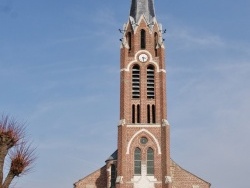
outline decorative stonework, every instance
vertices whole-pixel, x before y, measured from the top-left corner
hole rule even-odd
[[[155,185],[154,185],[157,181],[157,179],[153,176],[147,176],[147,169],[146,164],[142,164],[141,168],[142,170],[141,176],[135,176],[131,179],[131,183],[135,184],[134,185],[134,188],[155,188]]]
[[[116,181],[116,183],[122,184],[123,182],[123,176],[117,176]]]
[[[152,125],[142,124],[130,124],[132,125],[127,125],[127,127],[140,128],[152,128],[152,127],[156,128],[160,128],[161,126],[161,124],[152,124],[154,125],[150,124]]]
[[[158,154],[161,154],[161,150],[160,145],[158,141],[154,135],[152,133],[145,129],[140,129],[142,130],[137,131],[133,136],[128,143],[127,148],[126,154],[129,154],[130,148],[132,142],[136,137],[138,135],[143,132],[144,132],[151,136],[156,144],[158,150]]]
[[[163,119],[162,120],[162,126],[169,126],[170,125],[168,121],[169,120]]]
[[[136,53],[134,57],[134,60],[131,61],[127,64],[128,65],[120,70],[122,72],[124,71],[129,72],[130,70],[131,65],[137,62],[138,62],[137,58],[139,54],[145,53],[149,55],[149,62],[153,64],[154,65],[155,65],[157,72],[162,72],[166,73],[166,70],[164,69],[160,69],[160,68],[157,62],[153,61],[153,59],[152,55],[149,51],[145,50],[140,50],[137,52]]]
[[[124,126],[126,124],[126,120],[124,119],[122,119],[120,120],[118,125],[120,126],[120,125]]]
[[[165,176],[165,183],[167,184],[172,183],[172,178],[169,176]]]
[[[95,188],[95,186],[93,185],[86,185],[86,188]]]
[[[198,185],[193,185],[193,188],[200,188],[200,186]]]

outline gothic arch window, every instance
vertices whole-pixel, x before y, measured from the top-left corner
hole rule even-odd
[[[152,148],[148,148],[147,153],[147,175],[153,175],[154,173],[154,150]]]
[[[137,175],[141,175],[141,150],[140,148],[136,148],[134,152],[134,174]]]
[[[140,69],[139,65],[134,65],[132,69],[132,98],[135,99],[140,98]]]
[[[156,116],[155,105],[152,105],[152,123],[156,123]]]
[[[128,45],[129,47],[129,52],[131,50],[132,36],[131,32],[128,32],[126,36]]]
[[[140,114],[140,105],[139,104],[137,105],[133,104],[132,107],[132,122],[133,124],[138,123],[140,123],[140,117],[141,119]]]
[[[156,123],[156,112],[155,105],[152,105],[148,104],[147,107],[147,123]]]
[[[158,35],[155,31],[154,38],[154,45],[155,55],[157,58],[158,54],[157,48],[158,42]]]
[[[142,29],[141,32],[141,49],[145,49],[146,47],[146,33],[144,29]]]
[[[150,99],[154,99],[155,97],[155,81],[154,70],[154,66],[150,65],[147,68],[147,98]]]
[[[132,105],[132,123],[135,123],[135,105]]]
[[[150,119],[151,115],[150,110],[150,105],[147,105],[147,123],[150,123],[151,121],[151,117]]]
[[[137,123],[140,123],[140,105],[137,105]]]

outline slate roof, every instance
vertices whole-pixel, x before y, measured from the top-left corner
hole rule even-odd
[[[117,150],[105,161],[116,160],[117,160],[118,150]]]
[[[136,23],[138,23],[139,18],[140,20],[141,15],[144,15],[148,24],[152,23],[155,16],[154,5],[154,0],[132,0],[130,12],[130,16],[133,18]]]

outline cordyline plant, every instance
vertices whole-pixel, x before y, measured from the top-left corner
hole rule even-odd
[[[13,118],[8,117],[10,116],[3,115],[0,121],[0,188],[8,188],[15,177],[26,174],[31,168],[35,160],[34,149],[32,149],[31,145],[26,143],[28,142],[25,139],[25,129],[23,124],[21,124]],[[5,178],[4,177],[4,165],[6,161],[6,156],[9,155],[10,161],[10,165],[9,169]]]

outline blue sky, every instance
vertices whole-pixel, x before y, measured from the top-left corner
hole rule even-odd
[[[66,0],[54,1],[44,0],[40,1],[28,0],[0,0],[0,112],[11,114],[21,121],[27,122],[29,136],[37,148],[38,158],[33,172],[16,180],[12,186],[16,188],[65,188],[72,187],[74,182],[102,166],[111,153],[116,149],[117,133],[117,126],[119,119],[119,51],[121,34],[117,31],[128,19],[130,0],[112,1]],[[168,119],[171,125],[171,156],[181,166],[212,183],[212,188],[224,188],[249,187],[248,176],[250,172],[250,153],[249,149],[250,137],[249,115],[250,109],[250,23],[250,0],[244,0],[191,0],[187,1],[175,0],[155,0],[157,18],[167,30],[165,37],[167,56]]]

